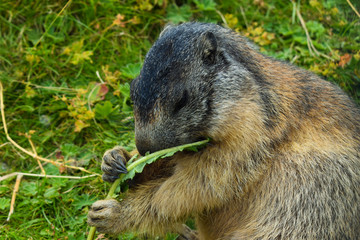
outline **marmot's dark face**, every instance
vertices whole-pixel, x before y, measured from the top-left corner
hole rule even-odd
[[[248,41],[232,31],[213,24],[187,23],[174,27],[169,27],[164,30],[160,37],[147,54],[140,75],[131,83],[131,97],[134,103],[136,142],[139,152],[143,154],[148,151],[152,152],[165,148],[192,142],[209,137],[216,140],[218,133],[223,131],[223,124],[218,122],[222,119],[223,114],[230,114],[236,102],[244,98],[257,99],[262,98],[266,100],[267,95],[254,97],[258,92],[254,87],[258,82],[262,82],[261,75],[261,70],[252,56],[255,51]]]
[[[192,28],[181,25],[177,27],[172,27],[163,33],[147,54],[141,73],[131,84],[131,96],[134,103],[136,142],[138,150],[142,154],[148,151],[152,152],[165,148],[192,142],[208,137],[207,132],[211,119],[213,96],[214,90],[212,86],[215,74],[219,69],[219,65],[223,63],[217,49],[217,41],[214,34],[206,30],[206,25]]]

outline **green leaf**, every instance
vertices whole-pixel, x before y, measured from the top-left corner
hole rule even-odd
[[[0,194],[3,194],[7,192],[8,191],[10,191],[10,188],[6,186],[0,186]]]
[[[215,11],[216,9],[216,3],[212,0],[194,0],[195,3],[199,9],[199,10],[204,11]]]
[[[206,144],[209,140],[206,140],[202,141],[183,145],[158,151],[151,154],[146,155],[132,163],[127,166],[128,172],[128,173],[123,176],[122,181],[124,181],[128,179],[132,179],[135,175],[136,173],[140,173],[144,170],[145,165],[153,163],[155,161],[160,158],[164,158],[173,156],[176,152],[182,151],[184,150],[197,151],[197,148],[202,146]]]
[[[31,41],[33,45],[35,45],[41,37],[42,33],[40,32],[36,29],[33,29],[29,30],[27,34],[28,40],[30,40]]]
[[[75,65],[79,65],[77,64],[84,62],[86,60],[90,61],[90,63],[92,63],[92,59],[90,58],[93,54],[93,52],[91,51],[86,51],[79,53],[75,53],[72,58],[70,62],[71,63]]]
[[[49,228],[45,228],[43,229],[38,233],[42,236],[51,236],[51,230],[50,232]]]
[[[2,210],[6,209],[10,207],[10,199],[8,198],[0,198],[0,210]]]
[[[93,159],[95,156],[93,152],[84,152],[80,154],[79,157],[81,166],[88,166],[89,163],[91,159]]]
[[[79,151],[80,151],[80,147],[77,146],[71,143],[68,143],[61,145],[61,148],[60,146],[62,153],[66,156],[76,156]]]
[[[307,44],[307,39],[305,35],[303,36],[295,36],[293,37],[294,41],[300,43],[302,45],[306,46]]]
[[[130,84],[128,83],[124,83],[126,84],[119,84],[118,89],[120,91],[122,99],[122,109],[120,109],[124,112],[132,112],[132,108],[129,104],[130,98]]]
[[[79,215],[69,219],[69,227],[72,229],[76,229],[77,224],[78,225],[82,225],[86,222],[87,216],[85,215]],[[72,238],[75,239],[80,239],[78,238]],[[81,239],[83,239],[82,237]]]
[[[45,172],[49,175],[58,175],[60,174],[59,169],[58,167],[52,164],[48,164],[44,166],[44,168]]]
[[[36,109],[35,108],[29,105],[23,105],[15,107],[14,111],[15,110],[18,110],[28,112],[32,112]]]
[[[49,104],[49,106],[46,106],[46,109],[51,112],[58,112],[59,110],[66,109],[67,107],[66,103],[62,101],[51,101]]]
[[[317,39],[318,38],[324,35],[325,31],[326,31],[323,25],[320,23],[316,21],[308,21],[307,23],[306,21],[306,26],[309,31],[311,36],[314,37],[315,35]]]
[[[103,119],[107,119],[110,113],[114,110],[113,107],[112,103],[109,101],[105,101],[104,104],[99,104],[101,103],[96,104],[95,109],[95,116],[96,118],[101,120]]]
[[[141,173],[146,165],[149,164],[150,164],[160,158],[160,156],[156,156],[151,158],[150,158],[145,162],[141,163],[137,165],[132,169],[123,177],[122,181],[124,181],[128,179],[132,179],[135,175],[137,173]],[[173,152],[170,156],[174,154]]]
[[[90,83],[88,87],[91,89],[93,89],[87,94],[87,98],[90,103],[93,103],[98,101],[102,99],[98,96],[100,95],[99,93],[101,89],[101,85],[103,84],[94,83]]]
[[[38,184],[35,182],[22,182],[21,185],[21,193],[27,196],[35,196],[37,194],[38,190]]]
[[[186,148],[186,150],[196,152],[198,151],[198,148],[195,146],[190,147]]]
[[[189,21],[192,15],[191,9],[189,5],[184,5],[180,7],[179,7],[175,4],[173,4],[169,6],[167,13],[167,19],[171,22],[175,24],[177,24],[183,22]]]
[[[70,52],[73,53],[80,53],[83,47],[84,39],[81,39],[81,40],[74,42],[70,45],[68,47]]]
[[[49,188],[45,191],[44,196],[45,198],[50,199],[55,198],[59,196],[60,196],[59,189],[58,187],[52,187],[50,188]]]
[[[294,36],[296,34],[302,34],[303,32],[303,31],[300,26],[295,26],[287,24],[283,24],[278,27],[278,29],[279,33],[283,35],[283,36],[290,37]]]
[[[51,186],[59,189],[62,187],[66,186],[68,181],[69,181],[69,179],[63,178],[52,178],[48,180],[49,184],[53,185]]]
[[[34,198],[30,199],[30,204],[35,206],[36,205],[41,203],[41,200],[37,198]]]
[[[140,71],[142,67],[142,63],[129,63],[123,68],[121,70],[122,75],[128,78],[132,79],[137,77],[140,73]]]
[[[161,158],[164,158],[173,156],[177,151],[172,151],[174,152],[170,152],[162,156]]]
[[[73,206],[74,204],[76,210],[78,210],[85,206],[89,206],[95,201],[95,197],[93,197],[87,194],[83,194],[81,195],[76,197],[73,203]]]
[[[119,84],[118,87],[119,92],[120,90],[121,96],[122,96],[127,99],[130,98],[130,84],[128,83],[124,83],[126,84]]]
[[[49,140],[50,139],[55,136],[55,132],[51,130],[44,132],[41,138],[41,142],[42,144]]]

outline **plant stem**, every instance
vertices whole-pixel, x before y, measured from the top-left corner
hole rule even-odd
[[[87,239],[88,240],[93,240],[95,235],[96,229],[96,227],[90,227],[89,233]]]

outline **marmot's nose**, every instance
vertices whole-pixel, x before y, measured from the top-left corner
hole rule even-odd
[[[136,139],[136,146],[139,153],[143,156],[148,152],[150,153],[155,151],[152,149],[150,141],[146,139]]]

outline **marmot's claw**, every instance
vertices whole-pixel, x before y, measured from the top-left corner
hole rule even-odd
[[[103,161],[101,167],[102,172],[103,170],[103,175],[102,177],[104,181],[112,182],[119,178],[120,173],[127,173],[127,170],[125,165],[126,159],[122,151],[124,151],[119,147],[106,151],[103,157]]]
[[[127,169],[125,165],[125,161],[126,161],[123,155],[121,155],[118,151],[114,150],[112,151],[113,157],[117,160],[113,162],[115,167],[116,167],[119,172],[123,173],[127,173]]]
[[[105,174],[103,174],[102,177],[103,180],[109,182],[113,182],[120,177],[118,176],[111,175]]]

